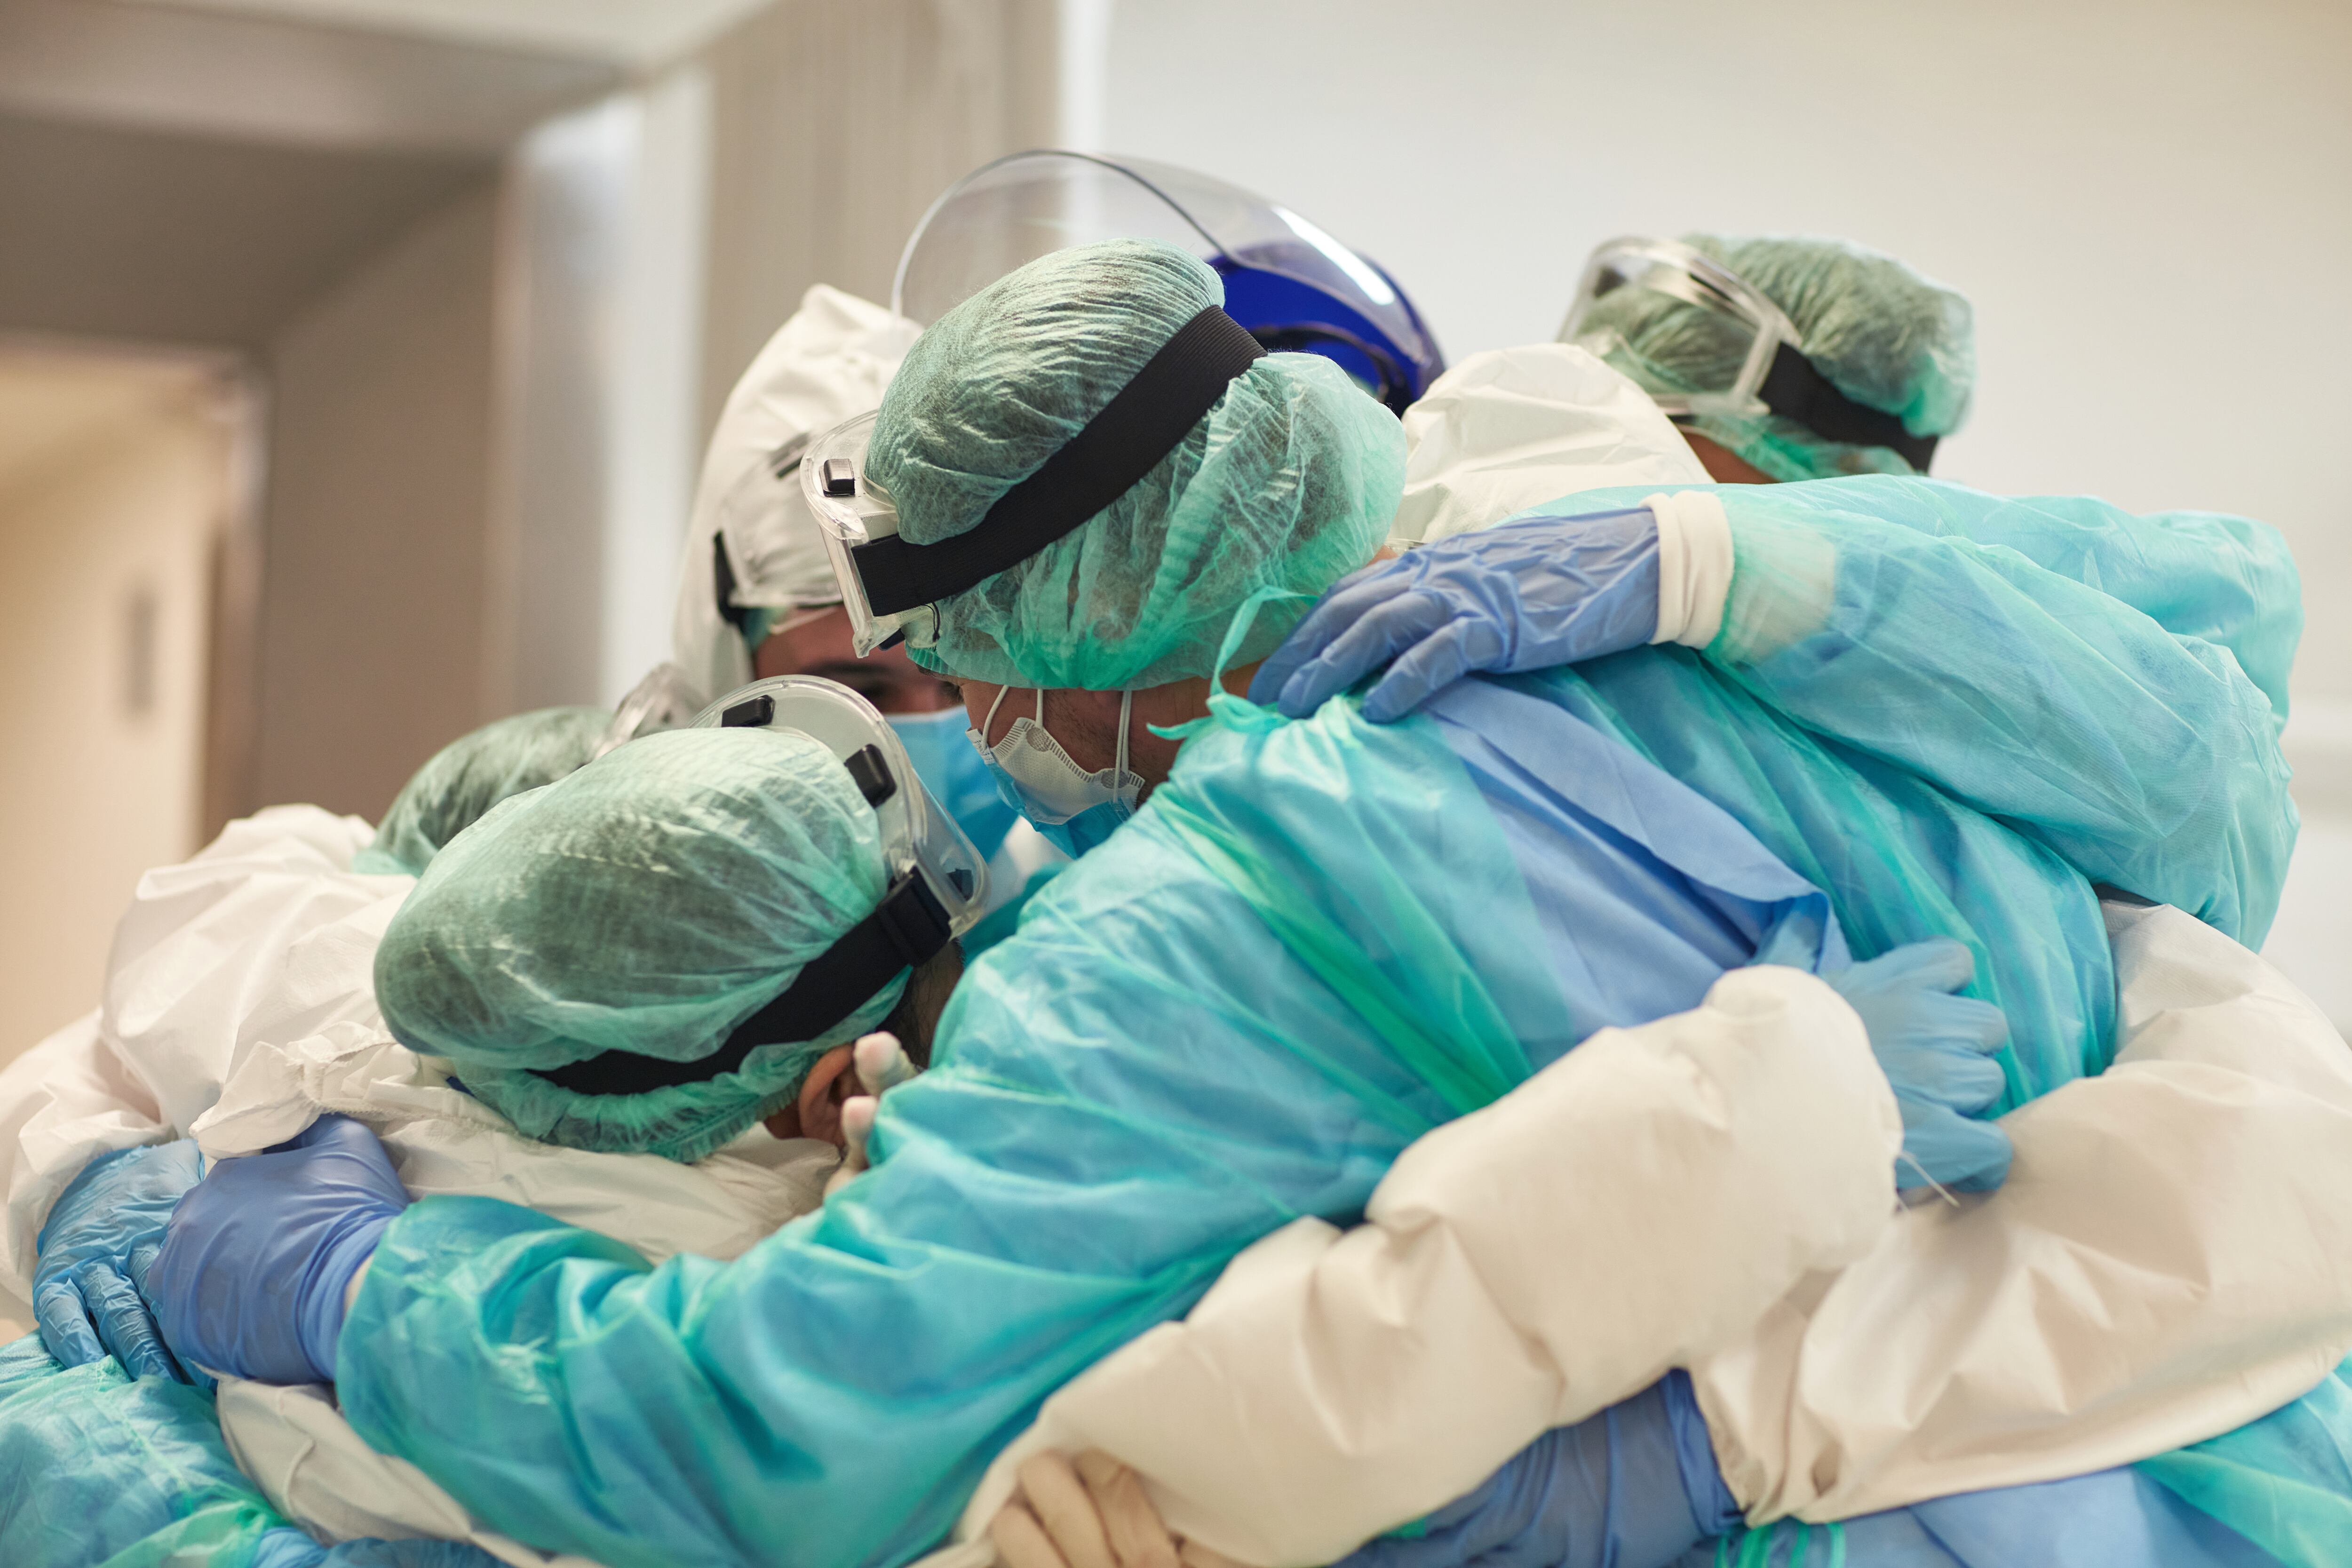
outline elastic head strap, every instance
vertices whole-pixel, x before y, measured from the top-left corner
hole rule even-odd
[[[1786,342],[1780,343],[1759,395],[1776,415],[1790,419],[1827,439],[1854,445],[1885,447],[1896,452],[1921,474],[1927,473],[1938,437],[1910,435],[1899,417],[1855,402],[1832,384],[1801,352]]]
[[[1109,506],[1177,447],[1229,387],[1266,350],[1220,307],[1211,306],[1182,326],[1096,416],[1033,473],[1002,495],[977,526],[961,534],[924,546],[892,535],[851,549],[871,610],[877,616],[898,614],[960,593],[1040,552]]]
[[[948,914],[917,869],[897,879],[877,910],[802,969],[786,989],[738,1026],[715,1052],[694,1060],[677,1061],[614,1050],[556,1068],[537,1069],[539,1077],[572,1092],[592,1096],[632,1095],[709,1080],[737,1070],[752,1051],[765,1045],[810,1040],[833,1028],[883,990],[901,972],[927,962],[946,945],[951,934]]]

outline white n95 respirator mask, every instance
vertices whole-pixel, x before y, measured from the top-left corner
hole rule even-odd
[[[982,726],[966,731],[1004,799],[1055,847],[1074,858],[1103,841],[1133,814],[1144,781],[1128,769],[1132,692],[1122,693],[1114,766],[1093,773],[1082,769],[1044,726],[1044,691],[1037,692],[1037,715],[1017,717],[1004,738],[992,748],[985,736],[1010,688],[1001,689]]]

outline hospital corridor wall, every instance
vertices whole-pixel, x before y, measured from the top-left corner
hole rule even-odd
[[[0,685],[0,732],[6,733],[9,762],[0,777],[0,1065],[90,1008],[116,921],[143,870],[181,858],[194,847],[203,804],[208,656],[218,547],[236,504],[235,468],[243,401],[217,366],[197,359],[22,346],[0,349],[0,656],[12,676]]]

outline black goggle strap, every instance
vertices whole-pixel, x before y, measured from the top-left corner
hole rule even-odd
[[[891,535],[851,549],[873,615],[898,614],[960,593],[1040,552],[1109,506],[1173,450],[1238,376],[1266,352],[1253,335],[1220,308],[1212,305],[1182,326],[1092,420],[1033,473],[999,498],[979,525],[961,534],[924,546]]]
[[[556,1068],[538,1070],[541,1077],[571,1092],[593,1096],[635,1095],[715,1079],[739,1069],[750,1054],[761,1046],[813,1039],[834,1027],[884,989],[898,973],[926,962],[946,946],[951,933],[947,911],[917,868],[896,879],[877,910],[801,970],[789,987],[739,1026],[714,1053],[689,1061],[676,1061],[614,1050]]]
[[[1782,341],[1760,390],[1761,400],[1776,414],[1801,425],[1829,440],[1854,445],[1885,447],[1896,452],[1922,474],[1928,471],[1938,437],[1910,435],[1899,417],[1853,401],[1830,382],[1799,349]]]

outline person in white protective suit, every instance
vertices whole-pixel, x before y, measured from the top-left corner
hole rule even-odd
[[[235,823],[189,862],[148,873],[117,930],[100,1009],[39,1044],[0,1075],[0,1154],[6,1165],[5,1225],[0,1225],[0,1288],[31,1306],[38,1238],[59,1195],[93,1160],[192,1136],[209,1160],[252,1152],[293,1135],[325,1112],[361,1117],[385,1140],[411,1192],[499,1196],[592,1226],[647,1253],[731,1258],[817,1203],[840,1158],[837,1144],[753,1130],[692,1166],[648,1156],[602,1154],[534,1142],[390,1038],[370,978],[379,938],[415,885],[414,874],[352,868],[427,856],[425,841],[448,837],[502,797],[485,792],[487,752],[507,759],[508,794],[577,767],[604,727],[561,710],[499,723],[452,745],[411,781],[382,831],[307,806],[279,806]],[[469,1542],[512,1564],[554,1561],[489,1531],[424,1477],[366,1448],[322,1392],[224,1379],[216,1405],[230,1453],[278,1510],[325,1542],[420,1537]],[[88,1354],[120,1353],[135,1372],[180,1375],[161,1350],[94,1321]],[[867,1086],[888,1082],[899,1069],[885,1056],[866,1062]]]

